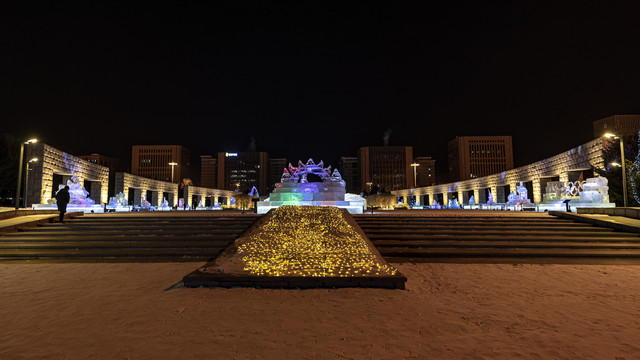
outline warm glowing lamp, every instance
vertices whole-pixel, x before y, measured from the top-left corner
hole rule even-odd
[[[24,158],[24,146],[30,144],[35,143],[39,140],[32,138],[22,143],[21,145],[19,161],[19,166],[17,186],[15,205],[15,210],[19,209],[19,204],[21,187],[22,177],[22,169]],[[26,206],[26,201],[25,204]]]
[[[412,163],[411,166],[413,167],[414,171],[414,188],[417,187],[417,167],[421,165],[418,163]]]
[[[174,180],[174,166],[179,165],[175,162],[171,162],[167,164],[171,166],[171,181],[173,184]]]
[[[624,146],[622,137],[612,133],[605,133],[604,136],[611,139],[620,139],[621,164],[615,163],[611,163],[611,165],[616,166],[620,166],[622,169],[623,195],[624,208],[628,206],[627,194],[626,177],[626,168],[625,163]]]

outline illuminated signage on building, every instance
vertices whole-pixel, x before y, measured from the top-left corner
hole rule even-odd
[[[226,157],[237,157],[237,153],[233,153],[227,152],[225,154]]]

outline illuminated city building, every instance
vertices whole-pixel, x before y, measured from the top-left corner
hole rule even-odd
[[[260,194],[266,194],[270,192],[269,183],[269,155],[265,152],[219,152],[217,162],[217,187],[226,190],[237,190],[241,192],[249,192],[254,185]]]
[[[108,196],[114,196],[115,184],[115,173],[120,172],[126,170],[122,168],[121,163],[119,158],[116,158],[94,153],[90,155],[81,155],[77,157],[88,161],[92,163],[106,167],[109,169],[109,180],[108,189],[109,189]]]
[[[602,136],[606,133],[613,133],[617,135],[637,135],[640,129],[640,115],[614,115],[593,122],[594,132],[594,137],[598,138]]]
[[[200,186],[206,188],[216,188],[217,174],[217,158],[210,155],[201,155],[201,179]]]
[[[269,183],[268,185],[269,191],[273,190],[276,184],[280,182],[283,171],[287,166],[287,158],[271,158],[269,161]]]
[[[448,146],[449,181],[460,181],[489,175],[513,169],[513,155],[512,140],[511,136],[461,136],[449,141]]]
[[[411,166],[413,158],[413,147],[409,146],[373,146],[359,148],[360,180],[360,189],[369,193],[373,187],[383,191],[399,190],[413,186],[413,170]]]
[[[132,147],[132,155],[131,170],[132,174],[146,178],[179,183],[185,178],[190,178],[190,150],[180,145],[136,145]],[[173,182],[172,179],[172,169],[171,162],[177,163],[173,170]]]
[[[346,183],[346,193],[352,193],[358,194],[361,192],[359,164],[358,157],[351,157],[341,156],[339,163],[339,167],[342,178]]]
[[[429,157],[416,157],[414,162],[420,165],[416,169],[417,173],[416,180],[417,184],[416,187],[421,187],[435,185],[436,179],[435,164],[436,160]]]

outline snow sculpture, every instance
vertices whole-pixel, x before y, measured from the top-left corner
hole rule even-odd
[[[468,204],[471,205],[475,205],[475,200],[474,195],[471,195],[468,201]]]

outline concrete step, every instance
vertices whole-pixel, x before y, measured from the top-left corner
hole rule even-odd
[[[80,232],[103,231],[149,231],[156,230],[171,231],[178,230],[201,229],[215,229],[235,231],[241,232],[247,229],[250,226],[224,226],[208,227],[204,226],[200,227],[196,227],[187,225],[171,225],[171,224],[164,226],[148,226],[144,225],[134,226],[71,226],[66,223],[64,224],[54,224],[37,227],[28,231],[40,232],[53,231],[57,230],[60,231],[76,231]]]
[[[562,239],[576,239],[589,240],[595,238],[626,239],[636,239],[640,240],[640,237],[635,234],[618,232],[594,232],[574,233],[564,232],[566,233],[556,232],[511,232],[507,231],[501,232],[487,232],[475,231],[473,232],[458,232],[422,233],[390,233],[386,234],[366,233],[371,240],[405,240],[428,239],[488,239],[497,240],[506,238],[533,239],[543,238]]]
[[[8,250],[0,250],[0,261],[33,260],[56,259],[60,260],[95,259],[100,259],[104,260],[112,258],[127,259],[134,261],[157,258],[170,259],[188,259],[192,261],[201,261],[209,259],[218,255],[224,249],[218,248],[199,249],[193,248],[164,248],[160,249],[142,248],[124,248],[120,249],[30,249]]]
[[[125,230],[118,229],[106,230],[92,230],[82,231],[88,236],[106,235],[117,236],[142,236],[165,235],[171,234],[176,236],[183,235],[240,235],[245,229],[211,229],[173,230],[167,231],[166,229],[144,230],[137,229]],[[78,236],[78,232],[66,229],[61,229],[57,231],[22,231],[6,234],[0,237],[0,241],[5,238],[18,238],[27,237],[40,238],[74,236]]]
[[[379,250],[383,257],[406,258],[433,257],[455,257],[459,258],[470,257],[509,257],[514,258],[537,257],[590,257],[613,258],[640,258],[640,249],[569,249],[547,248],[533,248],[529,249],[517,248],[420,248],[411,248],[401,247],[399,248],[383,248]]]
[[[232,234],[222,235],[174,235],[170,234],[146,236],[112,236],[104,235],[90,236],[82,234],[77,234],[72,236],[58,237],[49,237],[45,238],[25,236],[23,237],[13,237],[9,238],[5,237],[0,237],[0,246],[5,243],[22,242],[43,242],[41,243],[64,241],[148,241],[152,240],[159,241],[182,241],[197,240],[201,241],[206,240],[232,240],[238,237]]]
[[[571,249],[605,249],[609,248],[614,249],[640,249],[640,241],[632,242],[598,242],[572,241],[568,242],[564,241],[472,241],[459,241],[455,240],[449,241],[428,241],[373,241],[374,245],[381,251],[385,248],[487,248],[511,248],[516,249],[539,248],[558,249],[562,248]]]
[[[19,250],[17,249],[32,250],[38,249],[42,250],[65,249],[121,249],[132,248],[155,249],[161,248],[174,249],[225,249],[233,240],[222,241],[224,240],[201,240],[197,241],[191,240],[170,241],[146,240],[129,241],[125,240],[110,240],[104,241],[92,240],[90,241],[61,241],[39,242],[0,242],[0,251],[5,250]]]
[[[480,231],[483,232],[499,232],[501,233],[505,231],[512,232],[537,232],[574,233],[595,233],[602,234],[616,232],[612,229],[594,227],[572,227],[564,228],[542,227],[462,227],[437,227],[426,226],[422,227],[402,227],[396,228],[378,227],[361,227],[365,232],[374,234],[411,233],[441,233],[455,232],[459,233]]]

